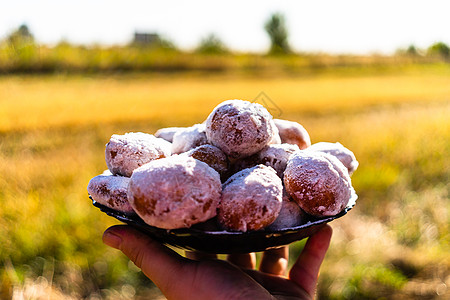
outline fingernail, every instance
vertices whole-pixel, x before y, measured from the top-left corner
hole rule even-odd
[[[121,245],[122,241],[121,237],[109,231],[107,231],[103,234],[103,238],[102,239],[105,244],[113,248],[118,249],[119,249],[120,245]]]

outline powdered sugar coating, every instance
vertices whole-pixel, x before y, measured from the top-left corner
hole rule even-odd
[[[215,145],[223,151],[230,157],[234,159],[249,156],[259,151],[263,148],[272,140],[274,132],[274,124],[271,115],[262,105],[241,100],[229,100],[221,103],[211,112],[206,121],[206,135],[211,144]]]
[[[278,176],[282,179],[284,171],[286,169],[287,163],[291,155],[297,151],[301,151],[297,145],[289,144],[283,143],[285,144],[275,144],[267,146],[258,153],[258,162],[267,166],[271,167],[276,171]]]
[[[126,177],[118,176],[114,176],[110,173],[105,171],[103,174],[93,177],[89,182],[87,189],[89,194],[93,200],[110,208],[129,214],[134,213],[133,209],[129,203],[127,197],[127,191],[130,178]]]
[[[169,142],[171,142],[173,141],[173,137],[175,133],[181,131],[185,129],[185,127],[170,127],[166,128],[162,128],[157,130],[154,135],[156,137],[161,138]]]
[[[235,231],[243,231],[258,230],[263,228],[274,222],[278,215],[282,205],[282,183],[280,179],[272,168],[263,165],[259,165],[252,168],[246,169],[231,176],[223,185],[221,202],[218,207],[218,221],[221,226],[228,230]]]
[[[332,216],[337,214],[343,210],[347,204],[350,198],[352,190],[351,181],[346,169],[338,159],[328,154],[310,151],[299,151],[292,155],[284,173],[284,183],[287,192],[299,205],[306,213],[316,216]]]
[[[274,123],[278,129],[280,138],[282,143],[295,144],[302,150],[308,148],[311,144],[310,136],[306,130],[302,125],[297,122],[279,119],[273,119]]]
[[[106,146],[105,153],[105,159],[109,170],[115,175],[120,175],[130,177],[133,171],[137,168],[153,160],[163,158],[171,155],[171,144],[163,139],[154,137],[153,135],[139,132],[135,133],[132,132],[121,135],[113,135]]]
[[[311,145],[307,150],[323,152],[330,154],[334,156],[341,161],[348,170],[350,176],[358,167],[359,163],[356,158],[353,152],[338,142],[334,143],[326,142],[321,142]]]
[[[109,175],[113,175],[109,169],[104,170],[101,174],[101,175],[105,175],[105,176]]]
[[[179,154],[188,151],[197,147],[201,145],[208,144],[208,140],[207,139],[205,130],[206,130],[205,124],[195,124],[194,126],[188,127],[176,132],[173,137],[172,146],[172,154]]]
[[[219,174],[205,163],[184,155],[173,155],[173,156],[153,161],[135,170],[130,180],[128,198],[130,203],[138,215],[149,225],[165,229],[186,228],[198,223],[203,222],[215,216],[221,193],[221,184]]]
[[[227,173],[229,168],[229,164],[227,156],[218,148],[212,145],[202,145],[182,154],[195,158],[206,163],[220,174],[222,179]]]

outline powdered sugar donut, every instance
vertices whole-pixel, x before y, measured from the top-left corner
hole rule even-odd
[[[286,228],[290,228],[298,226],[304,223],[307,217],[305,213],[304,213],[296,202],[286,198],[285,200],[283,196],[282,206],[279,214],[276,220],[265,229],[268,231],[276,231],[281,230]]]
[[[139,133],[127,133],[123,135],[113,135],[106,146],[105,153],[105,157],[108,168],[114,175],[120,175],[130,177],[133,171],[140,166],[153,160],[169,156],[171,155],[171,144],[163,139],[157,138],[154,135],[137,132]]]
[[[205,163],[185,155],[176,155],[152,161],[134,171],[129,184],[128,198],[131,205],[139,216],[149,225],[165,229],[186,228],[198,223],[203,222],[215,216],[221,193],[221,184],[219,174]]]
[[[272,168],[263,165],[259,165],[252,168],[246,169],[231,176],[223,185],[221,202],[218,207],[218,221],[223,228],[234,231],[243,231],[258,230],[263,228],[274,222],[278,215],[282,205],[282,183],[280,179]]]
[[[206,135],[205,128],[206,130],[205,124],[197,124],[190,127],[185,128],[176,132],[173,137],[172,146],[172,153],[179,154],[188,151],[201,145],[208,144],[208,141]]]
[[[303,126],[296,122],[279,119],[274,119],[273,121],[278,129],[280,138],[282,143],[295,144],[302,150],[308,148],[311,144],[310,136],[306,130]]]
[[[90,180],[87,188],[88,192],[92,199],[99,203],[108,207],[127,214],[134,214],[134,210],[129,203],[127,198],[127,194],[128,184],[131,178],[119,176],[113,176],[109,171],[94,177]]]
[[[298,151],[291,156],[284,174],[284,182],[286,190],[288,193],[306,213],[316,216],[332,216],[337,214],[345,208],[350,198],[352,191],[351,181],[346,169],[338,159],[328,154],[310,151]]]
[[[185,129],[185,127],[169,127],[167,128],[162,128],[157,130],[154,135],[156,137],[161,138],[169,142],[172,142],[174,134]]]
[[[281,179],[283,176],[283,174],[290,156],[297,151],[301,151],[297,145],[283,143],[285,144],[278,144],[268,145],[257,154],[259,163],[272,167],[277,173],[277,174]]]
[[[312,144],[307,150],[313,151],[317,151],[327,153],[332,155],[339,159],[344,165],[348,170],[350,176],[357,168],[359,164],[353,152],[342,145],[338,142],[335,143],[323,142]]]
[[[211,144],[215,145],[223,151],[230,157],[234,159],[249,156],[261,150],[272,140],[274,132],[274,126],[272,117],[269,113],[262,105],[241,100],[229,100],[221,103],[211,112],[206,121],[206,135]]]
[[[206,163],[220,174],[222,179],[228,173],[229,163],[226,155],[218,148],[212,145],[202,145],[182,154],[186,155],[194,158]]]

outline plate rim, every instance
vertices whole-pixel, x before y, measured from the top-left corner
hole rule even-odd
[[[239,231],[228,231],[224,230],[216,231],[200,230],[202,229],[192,228],[164,229],[147,224],[137,213],[124,213],[102,204],[94,200],[90,194],[89,196],[93,205],[109,216],[113,217],[122,222],[127,224],[131,221],[141,223],[138,225],[143,226],[155,231],[165,232],[168,234],[175,236],[181,235],[186,237],[186,234],[194,235],[211,236],[217,237],[222,235],[230,237],[233,236],[242,236],[259,235],[263,233],[268,235],[272,235],[292,233],[317,225],[328,223],[345,215],[356,205],[356,201],[358,197],[354,189],[352,189],[351,195],[347,206],[339,213],[335,215],[320,218],[309,215],[307,216],[313,219],[313,221],[309,220],[305,223],[294,227],[289,227],[274,231],[259,230],[243,232]]]

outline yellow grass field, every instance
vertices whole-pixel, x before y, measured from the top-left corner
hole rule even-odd
[[[109,225],[118,223],[100,212],[89,202],[86,189],[89,179],[105,169],[104,147],[111,134],[132,131],[153,132],[160,127],[186,126],[203,121],[214,106],[224,100],[238,98],[253,101],[262,91],[265,95],[255,100],[268,104],[277,117],[298,121],[309,131],[313,143],[321,141],[340,142],[354,151],[361,165],[351,179],[359,197],[356,207],[343,218],[331,223],[334,233],[331,247],[322,268],[318,294],[318,299],[418,299],[446,299],[450,294],[450,203],[449,199],[450,159],[450,73],[429,71],[379,74],[331,74],[308,76],[259,76],[207,73],[105,75],[3,76],[0,80],[0,298],[67,298],[131,299],[146,296],[159,297],[158,290],[121,254],[101,244],[101,234]],[[291,246],[291,255],[297,256],[304,242],[297,242]]]
[[[212,108],[223,100],[236,98],[253,100],[263,91],[286,115],[309,114],[344,113],[380,106],[407,103],[423,103],[448,101],[450,93],[450,81],[449,76],[429,74],[411,74],[407,75],[394,75],[353,77],[349,76],[341,77],[335,76],[295,78],[284,76],[277,78],[236,77],[223,75],[161,76],[144,76],[80,77],[6,77],[0,79],[0,131],[5,131],[66,125],[80,125],[142,120],[151,120],[160,122],[165,119],[168,124],[189,124],[193,122],[201,122]]]

